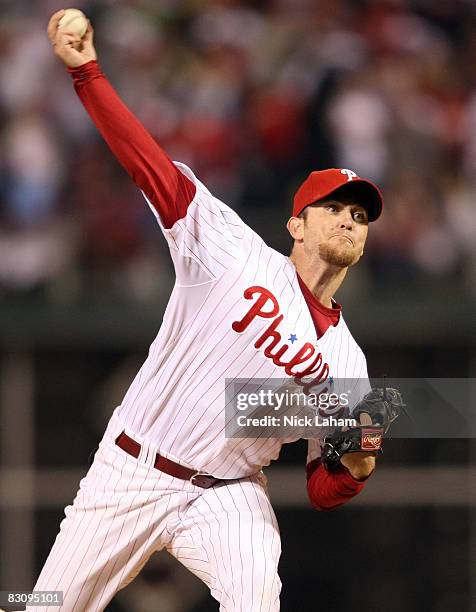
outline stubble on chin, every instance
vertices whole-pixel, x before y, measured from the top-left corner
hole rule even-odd
[[[319,252],[320,258],[328,264],[343,268],[351,266],[358,261],[359,257],[355,254],[354,250],[325,243],[319,245]]]

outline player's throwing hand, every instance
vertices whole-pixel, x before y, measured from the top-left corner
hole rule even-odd
[[[93,41],[93,28],[88,20],[88,28],[83,38],[71,33],[68,33],[67,29],[58,29],[59,22],[65,12],[63,9],[53,14],[49,22],[47,30],[48,37],[53,47],[55,53],[69,68],[76,68],[92,60],[96,60],[97,56]]]

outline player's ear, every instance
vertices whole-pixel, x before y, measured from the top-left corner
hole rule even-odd
[[[291,217],[287,223],[287,228],[292,238],[297,241],[301,241],[303,239],[304,225],[304,219],[297,217]]]

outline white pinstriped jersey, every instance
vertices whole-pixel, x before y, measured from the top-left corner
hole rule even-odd
[[[168,229],[164,228],[154,207],[149,203],[158,220],[169,246],[176,273],[176,281],[158,334],[152,344],[147,358],[115,413],[132,437],[155,444],[162,454],[186,466],[224,478],[233,478],[251,475],[278,457],[282,444],[298,439],[241,439],[225,437],[225,379],[285,378],[304,370],[316,376],[327,374],[335,378],[367,379],[366,359],[351,335],[342,316],[336,326],[330,326],[322,337],[318,338],[308,307],[299,285],[295,267],[289,258],[271,248],[226,205],[213,196],[185,165],[177,163],[177,167],[197,185],[197,192],[185,216]],[[311,440],[308,459],[319,456],[319,444]]]

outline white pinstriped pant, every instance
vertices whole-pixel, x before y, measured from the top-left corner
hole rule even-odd
[[[279,596],[281,585],[277,570],[281,550],[278,525],[267,494],[264,475],[260,474],[227,483],[220,483],[209,489],[203,489],[163,473],[153,467],[156,449],[144,444],[138,460],[116,447],[114,440],[125,427],[113,416],[88,473],[82,481],[73,505],[66,508],[60,531],[33,590],[58,590],[64,592],[64,604],[58,607],[27,608],[41,612],[101,612],[117,591],[129,584],[140,571],[152,553],[165,548],[183,564],[207,584],[212,595],[219,601],[221,612],[275,612],[279,610]]]

